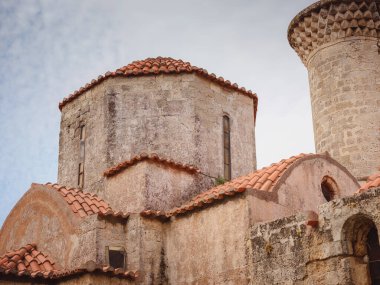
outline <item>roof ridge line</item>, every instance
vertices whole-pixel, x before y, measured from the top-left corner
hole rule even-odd
[[[103,75],[99,75],[97,79],[93,79],[90,83],[85,84],[85,86],[75,91],[65,98],[59,103],[59,109],[61,110],[68,103],[80,96],[81,94],[99,84],[103,81],[111,77],[115,77],[119,76],[126,77],[141,76],[165,74],[195,73],[217,83],[218,84],[224,87],[232,89],[241,93],[246,96],[250,97],[255,100],[255,119],[256,117],[258,99],[256,93],[243,87],[239,87],[238,83],[232,83],[228,80],[226,80],[222,77],[218,77],[213,73],[209,73],[206,69],[200,68],[180,59],[175,59],[168,57],[157,57],[155,58],[146,58],[148,59],[134,61],[127,65],[120,68],[113,72],[108,71]]]
[[[164,156],[161,156],[155,153],[148,154],[144,152],[134,156],[133,157],[105,170],[102,176],[109,177],[113,176],[134,165],[147,160],[151,162],[166,165],[175,168],[175,169],[185,171],[192,174],[200,173],[200,169],[195,166],[190,164],[186,164],[178,162]]]
[[[171,209],[167,211],[153,210],[148,209],[141,212],[140,215],[147,218],[157,218],[166,220],[173,216],[175,216],[189,212],[196,209],[200,209],[215,202],[243,193],[248,190],[255,190],[260,191],[273,192],[274,187],[278,184],[278,181],[282,178],[283,174],[287,172],[289,168],[299,160],[320,155],[311,153],[308,154],[303,153],[293,156],[287,159],[280,160],[280,162],[271,164],[271,166],[262,168],[248,174],[236,178],[221,185],[215,186],[193,197],[193,198],[179,206]],[[277,169],[276,177],[272,177],[272,176]],[[273,169],[271,173],[266,172],[271,169]]]
[[[28,268],[29,261],[25,260],[25,256],[16,261],[11,260],[13,256],[18,255],[17,251],[31,244],[28,244],[15,251],[14,250],[12,257],[9,257],[5,253],[0,259],[7,258],[8,262],[0,265],[0,275],[10,275],[21,278],[27,277],[32,279],[36,279],[40,278],[49,280],[54,279],[58,279],[72,276],[78,274],[96,272],[107,274],[111,274],[116,277],[123,278],[136,279],[139,275],[139,270],[120,270],[120,268],[114,268],[108,265],[98,264],[93,261],[89,261],[76,268],[70,269],[59,269],[54,266],[55,262],[50,259],[47,255],[39,251],[38,255],[40,254],[47,259],[43,262],[38,262],[37,256],[30,256],[34,259],[30,262],[36,261],[38,268]],[[17,266],[12,265],[21,263],[24,268],[20,270]],[[46,268],[44,264],[47,262],[50,264],[50,270]]]
[[[74,191],[80,189],[76,188],[68,187],[55,183],[48,182],[43,186],[47,186],[51,189],[53,189],[60,194],[65,201],[70,207],[73,212],[78,216],[82,218],[92,215],[97,215],[100,217],[108,218],[127,219],[129,216],[129,212],[116,211],[112,208],[108,202],[94,194],[93,193],[81,190],[82,191]],[[78,196],[85,201],[83,201],[81,203],[76,196]],[[62,192],[62,188],[63,189],[68,192],[67,194]],[[87,204],[88,208],[83,207],[83,204]],[[72,197],[67,197],[70,193]],[[77,202],[77,206],[75,206],[74,202]],[[85,197],[90,201],[86,201]],[[94,199],[97,202],[93,202]]]

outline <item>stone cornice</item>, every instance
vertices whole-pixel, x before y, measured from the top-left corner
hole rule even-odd
[[[290,44],[300,57],[305,65],[311,53],[324,44],[349,37],[356,36],[360,36],[377,38],[380,37],[380,16],[379,14],[380,0],[322,0],[313,4],[302,11],[293,19],[288,28],[288,39]]]

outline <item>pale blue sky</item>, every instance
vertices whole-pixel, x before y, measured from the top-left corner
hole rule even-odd
[[[60,115],[58,104],[61,99],[99,75],[127,64],[131,61],[148,57],[169,56],[185,60],[256,92],[260,98],[256,133],[258,162],[260,167],[301,152],[314,152],[310,102],[306,69],[287,42],[287,27],[293,17],[302,9],[314,2],[313,0],[197,0],[189,1],[167,0],[158,1],[148,0],[132,1],[123,0],[0,0],[0,200],[0,225],[15,204],[33,182],[56,182]]]

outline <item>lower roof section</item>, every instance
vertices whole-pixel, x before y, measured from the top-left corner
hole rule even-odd
[[[48,256],[37,250],[37,245],[33,243],[24,246],[18,249],[9,251],[0,257],[0,280],[15,280],[19,279],[26,280],[57,280],[65,278],[76,278],[79,276],[87,273],[102,274],[106,276],[134,280],[138,275],[137,271],[125,271],[121,268],[117,269],[109,266],[96,264],[95,262],[89,261],[77,268],[71,269],[63,269],[56,265]]]
[[[189,202],[165,212],[152,209],[148,209],[140,214],[145,217],[165,219],[182,214],[201,209],[241,193],[251,190],[265,192],[276,192],[280,186],[284,184],[294,169],[305,161],[312,159],[318,159],[325,160],[341,169],[346,175],[345,179],[351,180],[352,185],[358,185],[356,179],[349,173],[347,169],[334,160],[327,154],[302,154],[304,153],[285,159],[244,176],[237,178],[218,186],[212,188],[192,198]],[[305,175],[313,176],[312,169],[305,169]],[[300,185],[306,188],[310,185]],[[355,193],[353,190],[351,194]],[[350,189],[355,190],[356,188]]]

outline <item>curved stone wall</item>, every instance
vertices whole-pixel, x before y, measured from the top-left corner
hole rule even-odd
[[[78,187],[78,166],[81,161],[80,125],[86,125],[85,155],[83,155],[84,171],[84,190],[94,193],[103,192],[102,179],[105,170],[142,153],[154,153],[180,163],[194,165],[204,173],[214,177],[223,176],[223,116],[229,114],[231,124],[231,142],[232,178],[254,171],[256,167],[255,134],[255,102],[252,98],[220,86],[195,74],[173,74],[169,75],[145,76],[125,78],[110,78],[83,94],[62,109],[58,180],[60,185]]]
[[[46,254],[56,262],[58,267],[67,268],[71,267],[78,248],[79,239],[77,235],[80,222],[78,217],[76,217],[62,197],[56,191],[48,191],[45,185],[32,184],[31,188],[18,202],[6,219],[0,231],[0,253],[2,254],[9,250],[19,248],[29,243],[36,243],[38,249]]]
[[[299,13],[292,21],[289,26],[288,33],[288,39],[290,44],[300,57],[305,65],[308,65],[308,61],[315,51],[316,51],[325,44],[355,36],[360,36],[376,38],[380,37],[380,18],[379,14],[380,0],[322,0],[310,6]]]
[[[316,151],[320,153],[327,151],[337,160],[351,171],[359,180],[363,180],[377,169],[380,164],[380,59],[378,44],[378,35],[380,38],[380,18],[379,14],[380,0],[357,0],[343,1],[329,0],[319,2],[307,8],[297,15],[290,25],[288,37],[290,43],[308,69],[309,76],[314,128]]]

